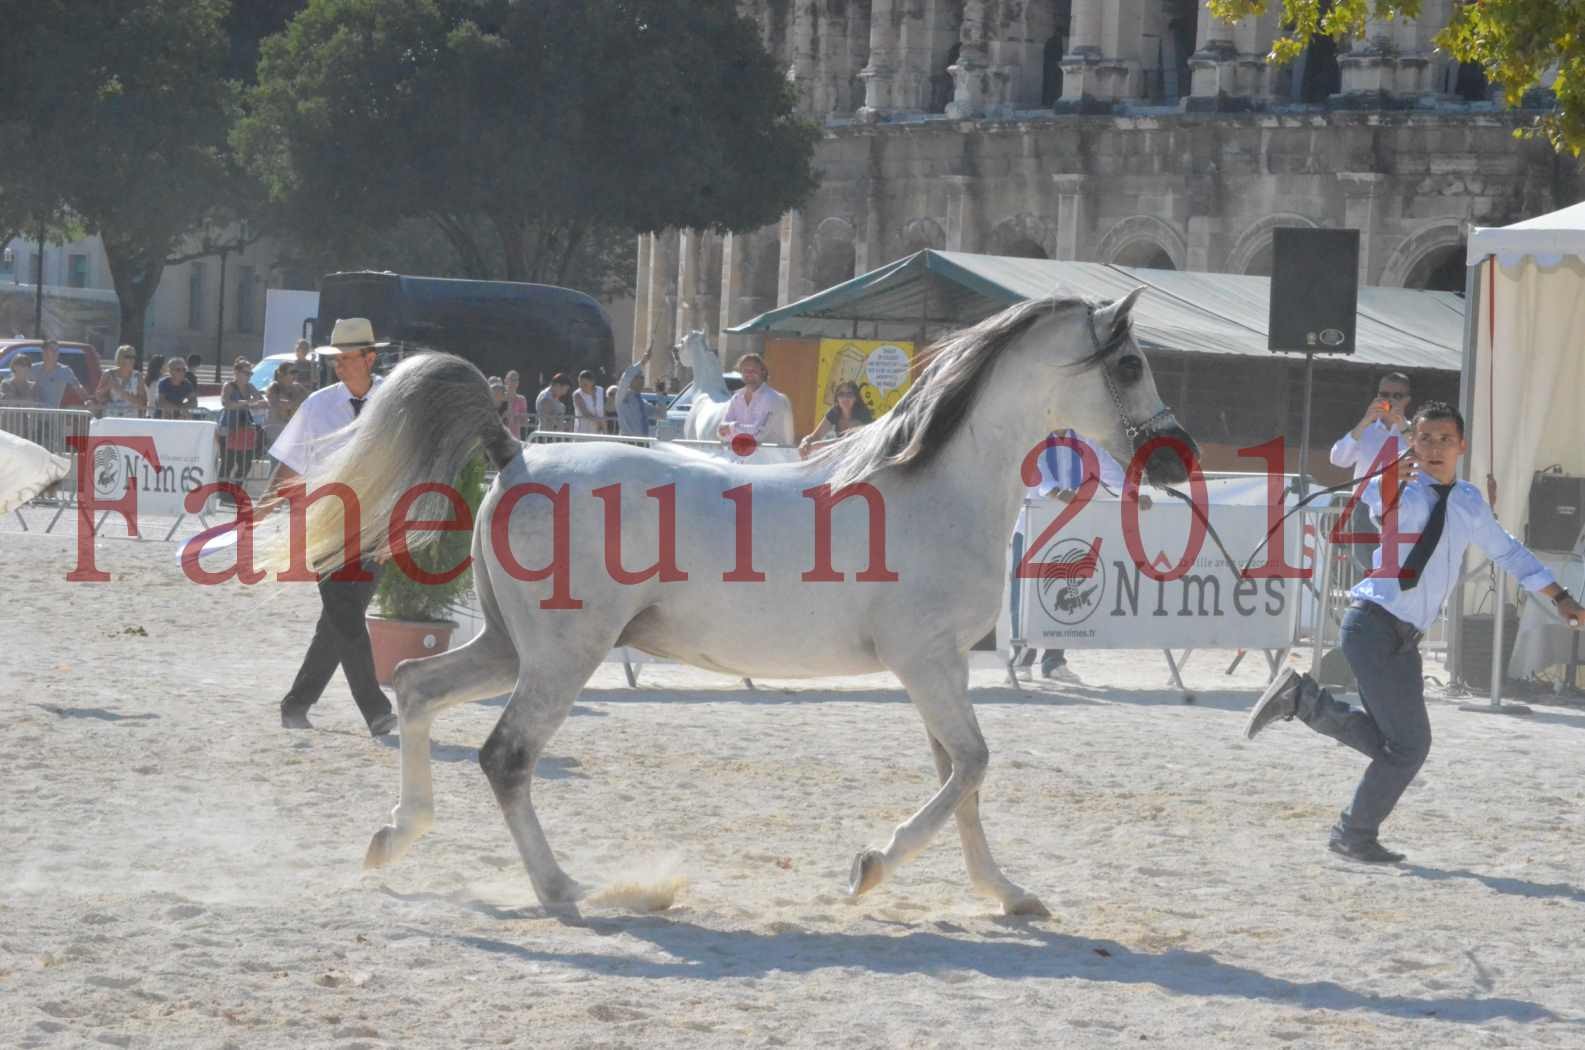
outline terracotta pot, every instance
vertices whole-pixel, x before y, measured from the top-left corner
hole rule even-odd
[[[371,640],[377,681],[382,685],[390,685],[395,668],[401,661],[435,655],[447,651],[456,623],[450,621],[420,622],[389,619],[370,615],[366,619]]]

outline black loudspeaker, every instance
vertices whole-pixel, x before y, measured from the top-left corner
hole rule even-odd
[[[1491,680],[1493,619],[1492,615],[1470,614],[1463,618],[1458,653],[1459,673],[1464,682],[1478,693],[1485,693]],[[1518,631],[1517,606],[1504,604],[1505,612],[1502,668],[1505,681]]]
[[[1525,533],[1525,543],[1530,549],[1557,552],[1572,551],[1585,522],[1585,478],[1548,471],[1534,475],[1529,496],[1528,522]]]
[[[1330,354],[1352,354],[1355,348],[1358,284],[1359,231],[1282,227],[1274,228],[1273,266],[1269,298],[1268,349],[1280,352]]]

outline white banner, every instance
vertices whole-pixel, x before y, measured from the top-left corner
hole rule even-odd
[[[1124,533],[1124,504],[1114,497],[1095,498],[1050,537],[1041,537],[1068,506],[1052,498],[1027,502],[1009,557],[1009,577],[1031,544],[1041,544],[1027,557],[1026,571],[1035,575],[1011,581],[997,632],[1001,649],[1016,635],[1035,648],[1087,649],[1284,648],[1291,643],[1298,579],[1238,579],[1236,573],[1280,517],[1266,507],[1264,479],[1209,483],[1208,517],[1237,563],[1232,565],[1207,533],[1192,564],[1173,580],[1158,577],[1173,575],[1189,544],[1193,519],[1191,508],[1176,498],[1151,491],[1153,507],[1138,513],[1137,544],[1149,570],[1130,551]],[[1269,545],[1285,552],[1287,563],[1299,565],[1300,515],[1292,516]],[[1269,549],[1253,563],[1258,569],[1273,552]]]
[[[215,480],[216,424],[212,421],[201,421],[106,418],[91,422],[90,437],[152,437],[159,462],[158,469],[132,450],[119,446],[99,446],[94,453],[92,484],[95,497],[103,502],[117,499],[125,494],[129,477],[136,488],[138,514],[175,517],[185,514],[184,499],[187,493]]]

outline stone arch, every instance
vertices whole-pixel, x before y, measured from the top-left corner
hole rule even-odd
[[[1182,234],[1164,221],[1153,216],[1133,216],[1116,222],[1101,239],[1096,255],[1103,262],[1140,266],[1146,265],[1145,260],[1169,263],[1168,268],[1184,270],[1187,251],[1186,241]]]
[[[902,255],[909,255],[925,249],[943,250],[947,239],[942,225],[930,218],[916,218],[905,224],[901,231]]]
[[[833,216],[822,220],[816,228],[813,240],[812,265],[810,275],[815,291],[821,290],[846,281],[855,276],[856,256],[855,251],[856,227],[849,219]]]
[[[1047,259],[1051,257],[1052,234],[1047,221],[1029,213],[1022,213],[1002,221],[993,229],[986,243],[988,254],[1014,257]]]
[[[1290,213],[1279,213],[1258,219],[1240,236],[1228,258],[1225,271],[1234,274],[1247,274],[1270,276],[1272,255],[1273,230],[1278,227],[1294,227],[1317,228],[1317,223],[1301,215]]]
[[[1429,225],[1402,240],[1388,257],[1377,283],[1386,287],[1428,287],[1424,282],[1431,276],[1433,270],[1446,266],[1453,251],[1461,248],[1466,242],[1467,234],[1464,223],[1454,220],[1443,220]],[[1453,290],[1461,290],[1463,286],[1461,278]],[[1411,284],[1411,280],[1423,283]]]

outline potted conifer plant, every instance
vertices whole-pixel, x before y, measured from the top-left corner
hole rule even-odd
[[[449,618],[473,586],[471,565],[446,583],[418,583],[394,560],[386,565],[375,595],[375,612],[367,617],[378,682],[390,685],[393,673],[399,662],[445,652],[458,625]],[[445,532],[438,541],[411,554],[414,564],[430,574],[444,574],[467,560],[471,552],[472,530]],[[467,463],[454,485],[469,509],[470,517],[475,519],[485,491],[483,458],[477,455]]]

